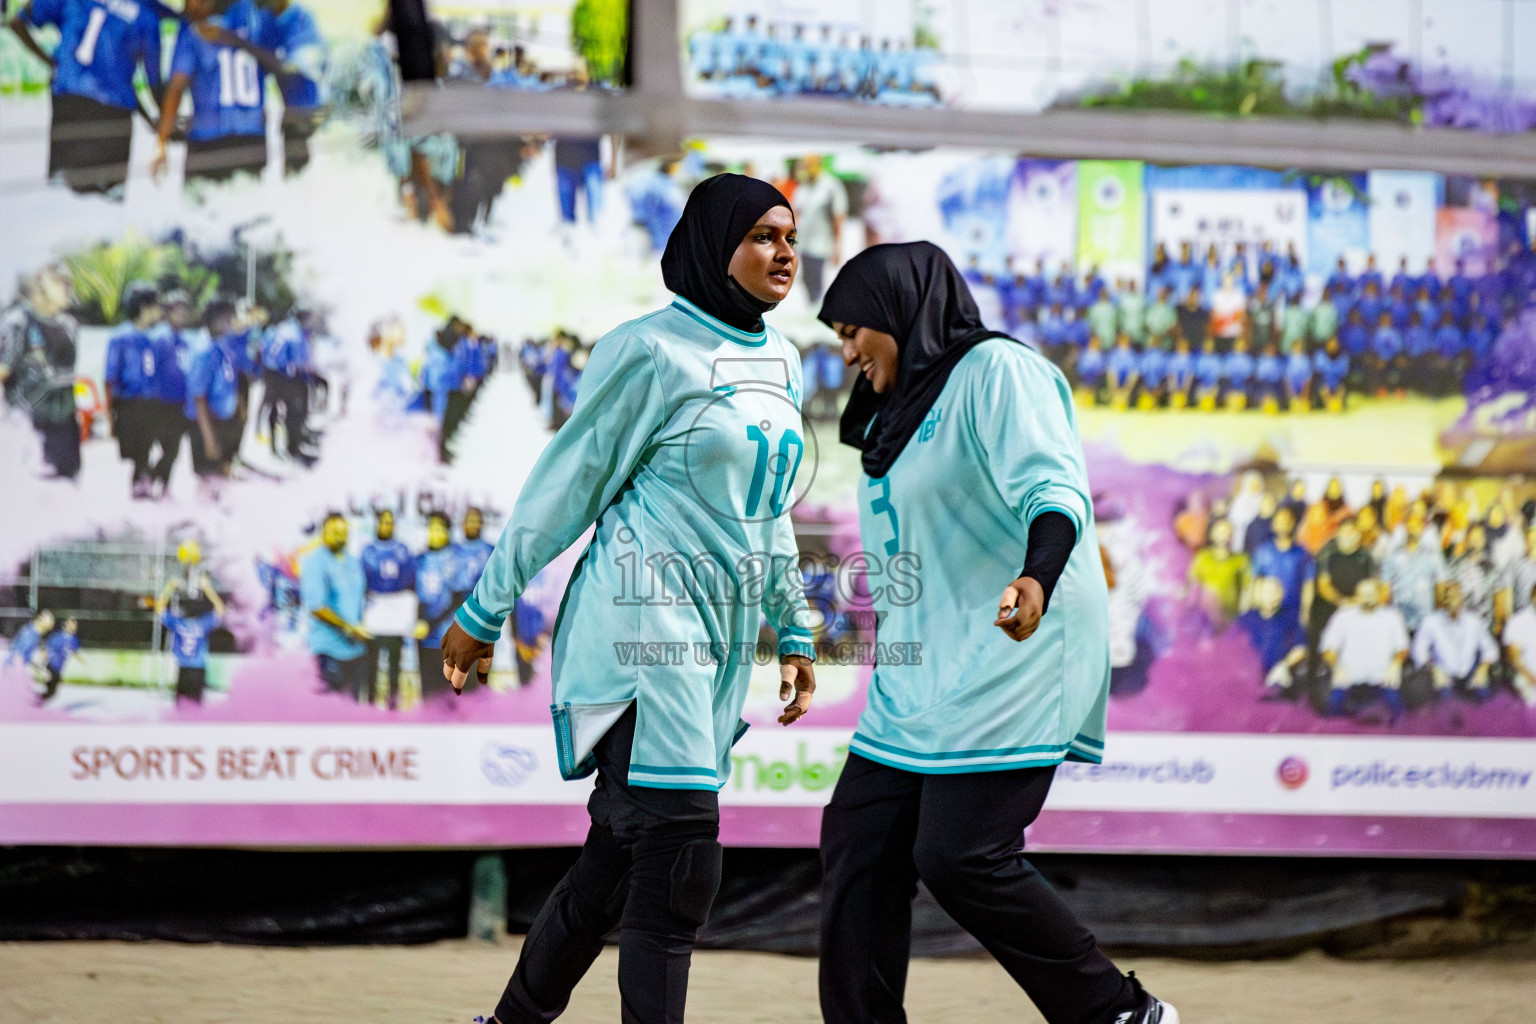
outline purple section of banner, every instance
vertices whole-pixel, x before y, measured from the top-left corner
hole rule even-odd
[[[587,834],[587,814],[582,806],[420,806],[408,808],[368,805],[264,806],[124,804],[72,806],[0,805],[9,843],[26,844],[410,847],[522,847],[579,845]],[[1525,858],[1536,856],[1536,820],[1447,819],[1166,813],[1047,812],[1028,832],[1028,848],[1037,852],[1102,852],[1253,855],[1333,855]],[[807,807],[723,807],[721,840],[733,847],[813,848],[818,844],[821,810]]]

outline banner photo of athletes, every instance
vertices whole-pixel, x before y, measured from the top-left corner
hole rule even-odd
[[[300,163],[285,110],[297,64],[258,42],[302,4],[253,6],[250,39],[222,13],[160,14],[162,87],[184,76],[184,118],[149,118],[98,98],[86,109],[37,88],[0,96],[4,413],[0,421],[4,666],[0,673],[0,842],[379,844],[573,843],[585,827],[586,786],[561,782],[550,719],[549,639],[580,544],[541,574],[510,617],[487,684],[455,698],[438,671],[437,641],[509,516],[524,476],[570,411],[588,353],[607,330],[668,302],[656,261],[693,185],[722,168],[771,179],[795,203],[800,283],[770,319],[802,352],[805,449],[792,511],[821,625],[815,718],[792,733],[774,728],[778,679],[771,657],[761,659],[723,800],[729,842],[811,845],[876,662],[922,653],[880,648],[869,593],[902,580],[884,551],[860,551],[857,453],[836,443],[836,420],[851,379],[815,310],[837,267],[869,243],[929,238],[965,268],[988,322],[1047,352],[1076,388],[1111,596],[1115,673],[1106,764],[1064,771],[1032,842],[1054,848],[1515,853],[1534,850],[1536,490],[1532,485],[1532,187],[1386,171],[1359,175],[1021,160],[1009,154],[701,141],[666,159],[630,160],[621,139],[403,137],[373,10],[315,9],[325,68]],[[239,53],[256,61],[261,131],[207,155],[246,161],[226,175],[197,163],[196,124],[245,125],[219,103]],[[96,10],[127,22],[125,4],[67,3],[61,29],[47,0],[14,10],[45,52],[79,54]],[[440,33],[445,68],[511,49],[523,30],[471,12]],[[102,20],[92,56],[115,53],[137,106],[156,112],[147,35]],[[119,121],[126,111],[128,148],[72,153],[74,114]],[[57,96],[94,78],[58,57]],[[178,46],[207,57],[170,72]]]
[[[1536,126],[1536,16],[1522,0],[1493,0],[1468,6],[1464,0],[1353,0],[1345,4],[1270,4],[1236,0],[933,0],[870,4],[855,0],[767,5],[749,0],[688,0],[679,9],[687,86],[692,96],[723,99],[859,102],[909,108],[942,106],[1035,113],[1048,109],[1184,110],[1239,116],[1346,117],[1485,132],[1524,132]]]

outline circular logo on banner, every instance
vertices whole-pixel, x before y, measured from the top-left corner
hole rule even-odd
[[[1413,205],[1413,194],[1406,190],[1399,190],[1395,196],[1395,205],[1400,209],[1406,210]]]
[[[1289,790],[1295,790],[1300,788],[1307,782],[1309,775],[1309,769],[1307,764],[1302,758],[1291,756],[1284,759],[1278,766],[1277,775],[1280,785]]]
[[[1094,194],[1100,207],[1107,210],[1117,209],[1124,201],[1126,196],[1124,185],[1117,177],[1107,176],[1100,179],[1094,186]]]
[[[1320,197],[1324,208],[1330,212],[1339,213],[1347,210],[1353,203],[1353,192],[1341,182],[1330,180],[1321,188]]]

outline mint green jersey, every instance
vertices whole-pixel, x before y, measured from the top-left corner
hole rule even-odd
[[[1117,338],[1118,310],[1106,295],[1089,307],[1086,316],[1091,333],[1100,338],[1108,348]]]
[[[670,307],[622,325],[597,342],[583,373],[573,411],[536,463],[473,593],[456,615],[459,626],[485,643],[496,640],[514,601],[539,571],[595,524],[594,534],[567,587],[553,637],[554,716],[561,771],[570,780],[593,772],[592,748],[632,702],[638,708],[629,784],[642,787],[716,790],[728,779],[730,748],[746,728],[740,717],[763,615],[778,633],[778,653],[815,656],[790,514],[793,481],[803,455],[800,354],[771,327],[755,334],[733,329],[679,297]]]
[[[1023,345],[1000,337],[978,344],[959,362],[925,420],[884,478],[861,478],[860,513],[863,548],[884,563],[867,580],[878,624],[878,651],[898,654],[876,667],[851,749],[862,756],[919,774],[979,772],[1051,765],[1066,759],[1100,762],[1103,750],[1110,669],[1108,596],[1070,388],[1056,367]],[[1000,595],[1024,567],[1029,523],[1047,509],[1062,512],[1076,523],[1078,539],[1037,631],[1027,641],[1015,642],[994,625]]]
[[[1322,344],[1337,334],[1340,319],[1337,307],[1331,300],[1325,298],[1312,309],[1310,316],[1310,332],[1314,342]]]
[[[1280,350],[1287,353],[1296,342],[1305,342],[1309,326],[1309,317],[1307,312],[1298,302],[1286,301],[1280,319]]]
[[[1171,304],[1164,302],[1155,302],[1147,307],[1144,317],[1145,332],[1148,336],[1166,339],[1171,336],[1177,323],[1177,313]]]
[[[1146,309],[1145,298],[1141,292],[1127,291],[1120,294],[1118,298],[1118,307],[1119,329],[1130,336],[1134,342],[1140,343],[1144,340],[1146,331]]]

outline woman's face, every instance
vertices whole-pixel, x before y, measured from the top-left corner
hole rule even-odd
[[[870,381],[876,393],[885,394],[895,386],[899,368],[899,350],[896,340],[892,335],[869,328],[834,321],[832,325],[841,340],[843,362],[848,366],[858,365],[862,374]]]
[[[764,213],[741,241],[729,264],[728,273],[745,290],[760,301],[774,303],[784,300],[791,290],[799,262],[794,250],[795,240],[794,218],[788,207],[776,206]]]

